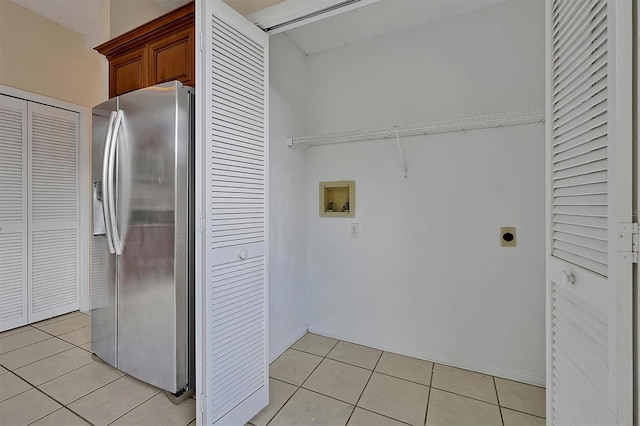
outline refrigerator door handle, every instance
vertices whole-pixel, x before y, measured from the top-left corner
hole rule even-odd
[[[116,211],[115,201],[114,178],[117,172],[116,168],[117,162],[116,154],[118,149],[117,145],[118,137],[121,126],[123,115],[123,110],[118,110],[116,116],[109,156],[110,165],[109,170],[110,175],[109,180],[110,189],[108,194],[109,202],[109,213],[111,225],[111,233],[113,240],[113,244],[116,255],[121,255],[123,251],[123,242],[118,227],[118,221]]]
[[[107,243],[109,251],[113,255],[115,252],[112,236],[110,218],[108,213],[109,211],[109,195],[111,192],[111,186],[109,181],[111,164],[110,163],[110,155],[113,131],[113,125],[116,118],[116,111],[111,112],[105,144],[103,156],[102,183],[102,195],[103,201],[102,203]]]

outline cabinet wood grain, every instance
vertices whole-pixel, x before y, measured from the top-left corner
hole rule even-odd
[[[104,55],[109,62],[109,96],[113,97],[131,91],[169,81],[178,80],[186,85],[195,86],[195,16],[194,3],[191,2],[96,47],[95,50]]]

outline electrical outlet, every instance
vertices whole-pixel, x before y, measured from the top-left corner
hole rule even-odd
[[[359,238],[359,223],[351,223],[350,226],[350,237],[353,238]]]
[[[516,247],[516,227],[500,227],[500,243],[502,247]]]

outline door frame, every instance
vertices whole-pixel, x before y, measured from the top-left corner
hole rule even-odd
[[[78,259],[79,291],[78,297],[79,303],[79,310],[86,313],[90,311],[90,262],[91,226],[90,216],[91,206],[91,184],[90,180],[91,172],[91,109],[87,107],[0,84],[0,94],[19,99],[79,113],[78,177],[78,207],[79,229]]]

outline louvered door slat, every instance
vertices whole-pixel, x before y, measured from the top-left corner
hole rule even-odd
[[[562,53],[562,49],[575,44],[585,32],[583,31],[589,20],[592,20],[599,10],[593,8],[589,2],[576,2],[570,14],[563,24],[554,29],[553,34],[556,41],[554,44],[553,54],[556,58]],[[568,37],[562,37],[567,33]]]
[[[203,170],[203,208],[206,225],[203,237],[207,253],[203,269],[205,297],[204,345],[204,381],[206,388],[205,424],[244,424],[266,404],[268,398],[267,351],[266,222],[267,130],[266,111],[268,103],[267,76],[268,39],[265,34],[220,2],[205,0],[204,5],[207,67],[203,77],[205,89],[201,94],[204,101],[205,143],[201,166]]]
[[[586,82],[599,77],[599,73],[608,66],[607,57],[607,45],[608,39],[603,37],[598,40],[598,44],[589,52],[585,52],[585,57],[581,62],[576,63],[574,67],[561,75],[554,81],[553,94],[554,98],[553,105],[569,96],[578,88]],[[587,59],[586,55],[591,55],[591,61]]]
[[[551,302],[552,316],[552,371],[553,381],[552,386],[553,398],[556,402],[554,412],[556,424],[607,424],[611,421],[606,406],[602,402],[607,400],[608,327],[606,321],[606,314],[596,311],[585,302],[578,300],[575,296],[566,294],[559,286],[552,284]],[[557,410],[561,406],[565,412]],[[583,356],[586,352],[590,356]]]
[[[606,228],[591,227],[583,225],[576,225],[575,223],[581,221],[578,219],[584,219],[582,218],[570,217],[565,220],[570,224],[562,223],[561,219],[553,218],[556,222],[553,228],[554,231],[590,238],[607,242],[607,235]]]
[[[585,13],[569,18],[569,22],[553,33],[552,45],[556,46],[553,55],[553,80],[556,85],[563,80],[562,73],[564,69],[569,77],[583,75],[582,85],[586,90],[574,92],[566,86],[557,86],[552,99],[552,104],[565,97],[564,104],[552,112],[553,144],[552,159],[552,187],[556,188],[552,205],[554,217],[561,212],[558,208],[571,206],[604,207],[608,206],[606,173],[608,169],[606,143],[607,98],[606,68],[602,68],[607,61],[606,52],[597,51],[607,39],[607,1],[588,0],[581,6]],[[600,240],[578,239],[562,233],[553,225],[554,230],[552,248],[571,254],[575,260],[585,256],[590,261],[596,261],[601,264],[599,271],[606,270],[607,257],[594,254],[595,248],[606,249]],[[606,228],[606,214],[600,214],[601,221]],[[579,241],[587,246],[570,244]],[[598,192],[594,193],[594,184],[598,185]],[[568,223],[576,228],[583,225]],[[571,187],[580,189],[559,189]],[[568,134],[573,130],[573,135]]]
[[[564,100],[556,102],[554,106],[553,113],[559,116],[562,116],[566,114],[573,108],[575,108],[574,104],[581,104],[603,90],[607,85],[606,70],[602,69],[599,73],[594,74],[591,79],[588,79],[574,89]]]
[[[31,299],[29,305],[30,318],[35,321],[79,309],[78,253],[79,230],[78,197],[79,186],[78,177],[78,158],[79,118],[77,113],[42,105],[34,104],[29,106],[30,190],[29,198],[31,215],[30,220],[29,243],[31,254],[31,266],[29,276],[29,284]]]
[[[586,131],[586,132],[575,135],[570,144],[563,144],[561,143],[556,146],[556,152],[554,156],[554,162],[559,162],[574,158],[606,147],[607,142],[606,135],[606,126],[599,126]]]
[[[606,230],[607,230],[606,222],[602,222],[600,218],[596,217],[582,216],[576,215],[556,214],[553,218],[554,226],[560,226],[562,223],[570,226],[575,226],[584,232],[590,232],[592,228],[603,232],[603,238],[607,238]]]
[[[547,303],[547,421],[554,425],[631,424],[633,419],[633,309],[633,275],[630,261],[631,241],[629,222],[638,221],[632,211],[633,175],[632,122],[632,69],[633,29],[631,0],[547,0],[546,28],[547,34],[547,161],[547,265],[546,269]]]
[[[27,268],[28,264],[27,239],[27,144],[27,102],[5,96],[0,94],[0,332],[28,323],[27,288]]]
[[[553,141],[554,149],[556,155],[592,140],[606,136],[606,130],[607,118],[605,114],[603,114],[574,128],[562,135],[556,135]],[[596,129],[600,134],[594,136],[590,133]]]
[[[606,32],[606,27],[599,27],[606,19],[606,5],[601,5],[600,8],[594,8],[590,15],[584,16],[582,21],[578,21],[576,27],[567,27],[568,42],[564,44],[560,43],[555,46],[554,55],[554,75],[556,76],[583,62],[588,51],[593,49],[599,47],[601,43],[596,41]],[[561,32],[557,35],[561,37],[565,35]],[[598,28],[592,31],[591,28]],[[583,30],[588,29],[588,31]]]
[[[573,186],[558,188],[553,191],[554,197],[561,196],[591,195],[594,194],[606,194],[607,188],[605,183],[597,183],[593,184],[589,184]]]

